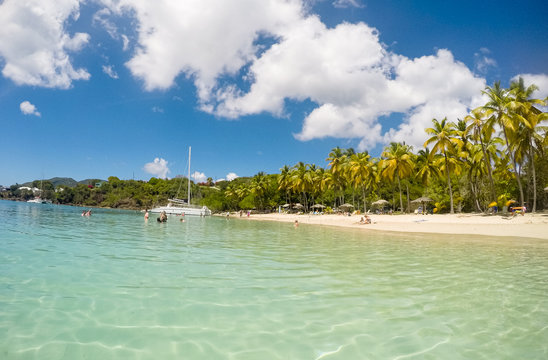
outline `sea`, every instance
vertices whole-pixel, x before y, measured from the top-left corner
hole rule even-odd
[[[544,240],[498,237],[391,233],[301,224],[297,229],[292,224],[219,217],[170,217],[167,223],[157,223],[154,213],[146,223],[141,212],[94,208],[90,217],[80,216],[84,208],[55,205],[0,201],[0,359],[411,359],[548,359],[548,242]]]

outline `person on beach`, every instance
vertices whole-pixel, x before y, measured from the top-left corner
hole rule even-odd
[[[145,211],[144,217],[145,221],[148,221],[149,217],[149,213],[147,208]]]

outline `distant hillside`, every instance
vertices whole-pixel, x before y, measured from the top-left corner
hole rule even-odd
[[[78,184],[75,180],[71,178],[61,177],[55,177],[48,180],[49,181],[56,187],[60,185],[66,186],[69,187],[74,187]]]
[[[78,181],[78,184],[82,184],[87,185],[91,184],[94,185],[99,182],[107,182],[106,180],[96,179],[86,179],[84,180]]]
[[[104,181],[106,180],[94,179],[87,179],[79,181],[78,182],[72,178],[62,177],[53,177],[55,178],[48,179],[44,179],[44,181],[48,181],[52,183],[55,187],[60,186],[58,185],[69,187],[75,187],[79,184],[85,184],[83,185],[93,184],[93,185],[98,182]],[[32,181],[23,184],[20,186],[24,186],[31,187],[33,182]]]

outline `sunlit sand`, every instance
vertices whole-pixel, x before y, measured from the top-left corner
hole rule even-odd
[[[282,214],[274,213],[272,214],[252,214],[249,218],[245,216],[241,219],[278,221],[294,223],[296,219],[301,224],[309,224],[360,228],[365,231],[370,230],[423,233],[458,234],[470,234],[494,236],[520,237],[548,239],[548,214],[530,214],[511,216],[472,214],[454,214],[418,215],[414,214],[404,215],[370,215],[373,224],[359,224],[362,215],[354,215],[350,216],[336,215]]]

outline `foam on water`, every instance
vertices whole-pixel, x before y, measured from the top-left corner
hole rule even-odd
[[[253,222],[237,219],[189,218],[183,223],[172,217],[167,224],[144,222],[141,212],[96,209],[90,218],[80,217],[80,208],[0,201],[0,358],[5,359],[361,359],[544,359],[548,357],[548,243],[538,240],[474,237],[374,234],[355,229],[337,229],[302,225],[296,229],[290,224]]]

